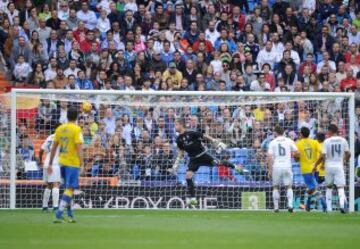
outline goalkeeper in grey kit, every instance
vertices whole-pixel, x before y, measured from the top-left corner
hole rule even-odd
[[[207,135],[200,132],[194,131],[190,131],[186,130],[185,126],[185,122],[182,118],[175,121],[175,128],[179,135],[176,141],[178,149],[178,154],[176,159],[172,170],[176,172],[181,160],[183,159],[185,151],[187,153],[190,159],[188,164],[188,168],[186,174],[187,189],[188,193],[187,204],[191,206],[197,205],[197,201],[195,197],[195,188],[193,180],[193,176],[200,167],[201,166],[216,166],[220,164],[219,160],[211,156],[207,151],[202,142],[204,139],[210,142],[219,150],[224,150],[228,147],[224,143]],[[227,164],[229,167],[234,168],[238,171],[240,171],[240,168],[232,164]]]

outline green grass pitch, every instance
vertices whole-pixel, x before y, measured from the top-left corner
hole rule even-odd
[[[360,215],[356,214],[343,215],[336,213],[329,214],[300,212],[291,214],[285,213],[230,211],[177,211],[157,210],[153,211],[137,210],[74,210],[79,223],[73,224],[53,224],[53,213],[45,214],[38,210],[0,210],[0,249],[62,249],[66,248],[83,249],[112,249],[116,248],[125,249],[203,249],[230,249],[235,248],[252,249],[263,248],[270,249],[274,248],[305,249],[318,248],[335,249],[359,248],[360,242]]]

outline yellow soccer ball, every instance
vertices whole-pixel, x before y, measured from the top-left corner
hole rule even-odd
[[[92,107],[91,103],[90,103],[86,101],[87,102],[83,102],[82,107],[83,111],[86,112],[90,112],[92,109]]]

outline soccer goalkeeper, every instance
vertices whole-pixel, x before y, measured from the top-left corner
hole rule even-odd
[[[188,206],[194,206],[199,203],[195,197],[195,188],[193,180],[193,176],[200,167],[201,166],[210,166],[210,167],[219,165],[220,161],[209,154],[203,144],[203,140],[210,141],[217,149],[221,151],[226,149],[227,147],[224,143],[207,135],[200,132],[194,131],[190,131],[186,130],[185,125],[184,119],[178,119],[175,123],[175,128],[179,135],[176,141],[178,149],[178,154],[172,169],[175,173],[186,151],[190,159],[187,170],[186,174],[186,178],[188,195],[189,196],[186,201]],[[236,169],[239,173],[241,170],[241,168],[232,164],[226,164],[227,166]]]

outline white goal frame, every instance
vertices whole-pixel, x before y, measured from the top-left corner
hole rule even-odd
[[[18,94],[85,94],[118,95],[125,94],[123,95],[156,96],[203,96],[242,97],[265,97],[269,98],[274,97],[305,98],[333,98],[340,97],[348,99],[349,127],[349,141],[351,156],[349,166],[349,211],[354,213],[355,203],[354,204],[355,196],[355,175],[354,171],[355,163],[354,155],[355,149],[354,139],[355,129],[355,93],[322,93],[318,92],[314,93],[290,92],[213,92],[183,91],[137,91],[93,90],[59,90],[37,89],[12,89],[11,94],[11,120],[11,138],[10,161],[10,209],[16,209],[16,140],[17,102],[16,102]]]

